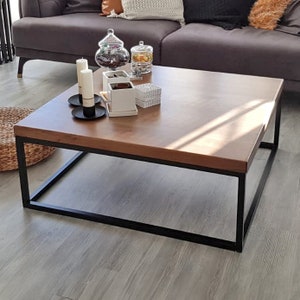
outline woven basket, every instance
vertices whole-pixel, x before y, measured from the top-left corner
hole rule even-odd
[[[16,149],[14,131],[14,126],[17,122],[21,120],[30,114],[34,110],[29,108],[9,107],[0,107],[0,171],[5,171],[14,170],[18,169],[18,165]],[[35,144],[26,143],[25,146],[26,161],[26,165],[29,166],[33,165],[46,158],[54,152],[56,148],[47,146]]]

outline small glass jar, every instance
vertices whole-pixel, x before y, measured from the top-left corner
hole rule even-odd
[[[124,47],[124,43],[119,38],[115,36],[113,29],[108,29],[107,34],[98,44],[100,46],[95,55],[95,59],[96,63],[100,66],[110,68],[108,69],[115,70],[119,67],[125,65],[129,60],[129,53]]]
[[[144,41],[140,41],[138,45],[131,48],[131,69],[133,73],[133,74],[138,75],[150,73],[152,71],[153,51],[153,47],[148,45],[144,45]]]

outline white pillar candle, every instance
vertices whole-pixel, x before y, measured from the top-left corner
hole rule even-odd
[[[94,94],[93,79],[93,75],[92,70],[88,69],[80,71],[82,83],[82,90],[83,106],[88,107],[94,106]]]
[[[78,88],[79,95],[80,94],[82,94],[82,88],[81,73],[79,73],[83,70],[89,69],[88,68],[88,63],[86,59],[81,58],[76,60],[77,72]]]

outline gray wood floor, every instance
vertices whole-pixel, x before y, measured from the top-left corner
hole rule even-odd
[[[0,300],[30,300],[151,299],[260,299],[300,300],[300,100],[296,94],[284,94],[280,147],[242,254],[195,244],[90,222],[23,209],[21,205],[18,172],[0,172]],[[71,207],[81,208],[152,223],[232,239],[234,238],[236,181],[227,177],[205,174],[126,160],[91,155],[86,158],[60,183],[42,200],[54,203],[63,203]],[[25,64],[24,79],[16,79],[17,61],[0,66],[0,106],[19,106],[37,108],[76,82],[76,70],[74,65],[36,61]],[[31,188],[36,187],[74,153],[59,149],[53,156],[29,169]],[[249,183],[255,180],[263,162],[263,151],[259,156],[249,177]],[[250,184],[248,199],[254,190]],[[103,201],[95,201],[100,194]]]

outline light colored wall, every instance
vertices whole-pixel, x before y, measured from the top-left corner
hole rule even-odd
[[[11,13],[12,21],[13,22],[18,19],[19,19],[19,13],[18,8],[19,10],[18,5],[18,0],[9,0],[10,2]]]

